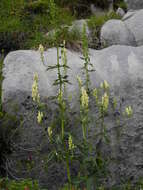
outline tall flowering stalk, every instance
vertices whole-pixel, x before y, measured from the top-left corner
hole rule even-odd
[[[38,75],[36,72],[34,75],[34,81],[32,87],[32,97],[33,101],[39,104],[40,102],[40,96],[38,90]]]
[[[103,92],[103,94],[101,98],[101,102],[99,104],[100,113],[101,123],[101,134],[104,139],[107,140],[106,133],[106,128],[104,120],[105,120],[105,115],[107,114],[109,106],[109,85],[107,81],[105,80],[101,83],[100,87]]]
[[[83,55],[84,63],[83,69],[85,73],[85,84],[87,93],[89,93],[90,78],[89,73],[89,72],[93,71],[93,69],[89,69],[90,67],[94,67],[93,66],[90,62],[90,60],[88,48],[88,41],[86,33],[86,26],[84,23],[82,34],[82,51]]]
[[[58,98],[58,102],[60,110],[60,114],[61,128],[61,132],[62,140],[64,140],[64,135],[65,121],[65,114],[66,106],[65,102],[63,98],[63,94],[62,90],[59,90]]]
[[[44,48],[42,44],[40,44],[39,47],[39,49],[38,49],[40,53],[41,58],[43,65],[45,65],[44,60]]]
[[[83,139],[86,140],[87,136],[87,132],[88,120],[89,104],[89,98],[86,90],[82,87],[81,90],[80,106],[80,111],[81,119],[82,127]]]
[[[39,107],[40,105],[40,97],[38,87],[38,75],[36,72],[34,75],[34,79],[32,87],[32,97],[33,101],[37,103]],[[42,123],[43,115],[44,117],[43,113],[44,112],[38,111],[37,117],[37,121],[40,125]]]
[[[63,46],[61,50],[61,55],[63,66],[64,74],[65,80],[67,77],[67,55],[65,45],[65,41],[63,41]],[[66,94],[66,83],[64,83],[64,94]]]
[[[62,62],[60,63],[59,47],[57,47],[57,64],[53,66],[49,66],[47,70],[50,70],[57,69],[57,79],[54,81],[53,85],[55,85],[59,87],[58,100],[59,109],[60,115],[61,127],[61,131],[62,141],[64,138],[64,132],[65,120],[65,116],[66,104],[64,98],[64,94],[65,90],[63,89],[66,89],[66,84],[69,83],[68,79],[67,70],[69,67],[67,65],[67,58],[66,56],[65,41],[63,47],[61,50],[61,52]]]
[[[79,85],[80,93],[80,116],[82,128],[83,139],[86,140],[87,136],[87,128],[89,120],[88,116],[89,108],[89,98],[88,94],[86,90],[82,85],[82,81],[80,77],[78,76],[77,75],[77,80]]]
[[[101,113],[104,117],[104,114],[106,114],[108,110],[109,104],[109,85],[107,81],[105,79],[100,85],[101,89],[103,90],[103,94],[101,98],[101,105],[100,103],[101,109]]]

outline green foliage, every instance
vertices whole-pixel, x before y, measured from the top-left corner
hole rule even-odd
[[[2,71],[4,56],[4,52],[2,51],[0,56],[0,176],[1,176],[5,175],[6,171],[5,167],[5,163],[7,155],[11,154],[13,148],[12,143],[14,139],[14,138],[18,137],[18,135],[17,126],[18,126],[20,122],[17,120],[16,116],[8,114],[4,112],[3,113],[2,100],[2,84],[3,78]]]
[[[127,11],[127,5],[124,1],[122,2],[122,1],[116,5],[121,8],[126,11]]]
[[[11,154],[12,153],[13,145],[13,140],[17,138],[18,138],[18,132],[17,127],[20,123],[16,117],[17,116],[7,114],[7,113],[0,112],[0,153],[1,151],[0,158],[0,176],[4,176],[6,173],[6,169],[5,164],[7,156]]]
[[[7,178],[3,179],[0,179],[0,189],[3,190],[7,190],[5,189],[12,190],[40,190],[38,183],[35,181],[33,181],[29,179],[24,180],[20,181],[16,181],[12,180],[11,181]]]
[[[56,0],[56,3],[60,5],[61,6],[67,6],[72,10],[81,12],[80,11],[80,7],[82,11],[83,8],[86,8],[83,10],[87,11],[87,9],[89,9],[91,3],[92,3],[96,6],[100,7],[104,9],[109,7],[109,1],[107,0],[62,0],[60,1]]]
[[[96,29],[101,28],[102,25],[106,22],[111,19],[121,19],[121,17],[114,12],[110,12],[108,13],[102,14],[104,15],[96,16],[97,15],[91,16],[91,17],[88,22],[88,26],[93,30],[98,30]]]
[[[31,2],[26,4],[24,8],[24,11],[28,11],[30,13],[35,13],[33,14],[40,13],[47,13],[50,6],[50,1],[43,0],[39,0],[37,1],[31,1]]]
[[[81,37],[79,31],[75,30],[77,29],[71,29],[73,30],[69,31],[69,27],[68,26],[66,27],[62,27],[56,30],[54,30],[49,33],[47,37],[47,39],[49,46],[59,45],[63,43],[64,39],[66,41],[66,45],[70,47],[70,46],[72,47],[73,46],[74,48],[74,45],[80,43],[81,41]]]
[[[48,66],[47,70],[57,70],[57,78],[52,85],[56,85],[59,89],[58,95],[55,97],[55,101],[57,108],[58,115],[51,123],[46,131],[51,147],[51,148],[46,160],[46,169],[50,168],[50,163],[55,162],[64,164],[67,176],[67,186],[65,186],[65,190],[67,187],[69,190],[76,189],[85,189],[89,190],[94,189],[104,189],[102,186],[107,178],[108,172],[107,167],[110,161],[110,157],[100,150],[96,141],[98,139],[100,143],[107,146],[110,142],[109,138],[107,134],[107,128],[106,124],[105,119],[108,115],[109,109],[113,110],[114,115],[115,104],[113,109],[112,106],[112,101],[110,97],[110,90],[109,85],[106,80],[102,83],[98,89],[89,89],[89,85],[90,81],[89,74],[90,70],[89,69],[90,63],[88,51],[88,42],[87,40],[85,27],[84,25],[82,37],[82,42],[84,65],[85,77],[83,83],[79,77],[78,78],[79,86],[80,90],[79,97],[79,112],[75,112],[79,117],[79,121],[77,124],[72,117],[72,125],[70,122],[71,113],[72,111],[69,104],[66,95],[66,84],[69,83],[68,78],[66,71],[68,68],[68,61],[66,57],[66,50],[64,45],[61,50],[61,54],[59,53],[59,49],[57,46],[57,64],[50,66]],[[90,115],[90,109],[91,107],[90,100],[95,101],[95,105],[91,105],[96,108],[96,115],[93,116],[94,118]],[[42,125],[42,120],[43,114],[39,108],[40,117],[38,119],[38,123]],[[95,129],[91,132],[89,128],[89,125],[91,121],[94,123]],[[75,134],[71,129],[71,125],[79,129],[79,133]],[[42,46],[40,46],[41,57],[44,57],[43,53],[44,51]],[[77,170],[74,174],[72,170],[76,165]],[[118,115],[123,115],[119,109],[120,114]],[[120,117],[115,119],[120,120]],[[128,118],[130,116],[127,114]],[[42,59],[42,61],[46,59]],[[127,108],[127,112],[129,111]]]
[[[125,1],[123,0],[115,0],[114,4],[114,8],[115,10],[119,8],[118,7],[122,8],[123,10],[127,11],[127,5]]]
[[[113,11],[113,12],[106,13],[102,15],[95,15],[91,16],[88,22],[88,25],[91,30],[92,34],[92,37],[95,41],[95,49],[97,45],[97,48],[99,43],[100,43],[100,32],[101,28],[105,22],[106,22],[111,19],[120,19],[122,18],[118,15]]]
[[[2,51],[0,55],[0,114],[2,111],[2,84],[3,78],[2,73],[3,63],[4,57],[3,53],[5,52]]]
[[[31,48],[36,47],[40,40],[49,47],[47,44],[44,34],[45,34],[50,30],[54,28],[58,28],[60,25],[65,24],[70,24],[73,19],[70,12],[66,11],[59,7],[51,1],[44,0],[32,1],[29,2],[25,0],[19,0],[21,1],[13,0],[14,1],[9,0],[5,1],[6,0],[1,0],[0,3],[0,49],[5,49],[5,52],[8,52],[12,50],[23,49]],[[52,15],[54,11],[55,11],[55,15]],[[52,24],[55,23],[54,25]]]

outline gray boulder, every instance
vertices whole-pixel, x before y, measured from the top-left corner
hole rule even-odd
[[[73,30],[77,30],[81,35],[82,33],[84,24],[86,27],[86,34],[89,38],[90,34],[90,31],[87,24],[87,20],[83,19],[79,19],[81,20],[75,20],[72,24],[70,28],[69,26],[69,31]]]
[[[119,7],[116,12],[116,14],[122,17],[125,15],[125,11],[123,9]]]
[[[125,107],[131,105],[134,113],[132,118],[126,120],[127,124],[123,126],[123,119],[121,114],[120,116],[121,120],[120,124],[116,122],[116,111],[114,115],[108,115],[105,120],[107,133],[111,139],[107,149],[114,161],[109,167],[112,176],[109,181],[109,185],[122,183],[132,179],[132,182],[136,182],[138,178],[143,176],[143,169],[142,165],[143,151],[142,152],[143,142],[142,140],[143,136],[143,118],[142,116],[143,106],[143,47],[120,46],[118,45],[100,50],[89,50],[91,63],[96,71],[90,74],[92,88],[99,86],[103,80],[107,80],[110,85],[112,95],[116,96],[119,103],[119,111],[125,109]],[[43,139],[42,132],[42,128],[36,124],[36,120],[32,121],[33,108],[34,108],[29,97],[27,100],[27,96],[31,96],[31,88],[33,81],[33,76],[36,71],[39,76],[39,90],[41,97],[49,97],[58,93],[58,88],[52,85],[53,81],[57,76],[57,71],[46,71],[47,65],[54,65],[56,62],[56,49],[52,48],[45,52],[45,65],[42,64],[39,52],[28,50],[22,50],[9,53],[5,59],[3,72],[4,78],[2,89],[3,89],[3,106],[8,112],[11,107],[8,103],[10,101],[16,102],[19,106],[20,111],[18,113],[23,115],[24,119],[23,123],[24,127],[20,134],[21,134],[20,142],[16,142],[17,148],[12,157],[8,159],[10,164],[9,169],[15,177],[22,177],[27,173],[25,168],[18,170],[16,169],[12,170],[18,160],[18,164],[25,159],[31,154],[35,161],[38,167],[33,168],[27,171],[28,177],[36,178],[43,185],[47,185],[48,188],[52,190],[57,190],[58,185],[65,182],[65,180],[62,175],[64,175],[64,171],[62,166],[57,169],[52,169],[58,165],[56,164],[51,165],[47,175],[43,170],[43,164],[42,160],[39,160],[37,152],[36,153],[32,150],[37,147],[40,152],[41,159],[45,158],[50,146],[41,150]],[[81,54],[67,50],[67,56],[69,69],[68,70],[69,79],[72,84],[67,85],[67,93],[73,97],[72,102],[77,102],[78,94],[77,75],[84,79],[81,69],[83,66],[83,60],[80,58]],[[52,109],[46,113],[48,118],[45,123],[47,127],[53,118],[54,104],[52,105],[48,100],[47,107]],[[91,130],[96,130],[96,125],[91,122],[90,124]],[[94,108],[90,112],[94,119],[96,113]],[[75,123],[73,123],[73,129],[75,129]],[[99,146],[101,150],[105,146]],[[94,107],[94,101],[91,105]],[[72,105],[76,106],[79,104],[74,104]]]
[[[143,19],[143,9],[141,10],[137,10],[139,11],[134,12],[134,14],[127,18],[128,17],[125,17],[124,22],[129,30],[132,32],[135,38],[136,43],[138,46],[143,45],[143,21],[142,23]]]
[[[128,9],[130,10],[131,9],[135,10],[142,9],[143,7],[143,1],[141,0],[125,0],[125,1],[127,4]]]
[[[138,10],[130,10],[123,16],[122,21],[124,21],[132,17]]]
[[[117,44],[122,45],[130,45],[135,46],[136,44],[135,45],[135,40],[133,35],[130,31],[126,26],[124,22],[120,20],[117,20],[113,19],[108,21],[102,26],[101,31],[100,37],[101,39],[101,43],[106,46],[115,45]]]

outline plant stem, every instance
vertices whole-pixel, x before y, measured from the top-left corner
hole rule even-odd
[[[71,190],[71,177],[69,163],[69,156],[67,154],[66,158],[66,162],[67,174],[69,185],[69,189]]]
[[[2,71],[3,66],[4,54],[2,50],[2,54],[0,60],[0,112],[2,112],[2,82],[3,78]]]
[[[60,94],[62,91],[62,79],[60,69],[59,56],[59,47],[57,47],[57,64],[58,72],[58,76],[60,87]]]
[[[61,119],[60,117],[61,121],[61,127],[62,141],[64,138],[64,122],[65,124],[64,119],[65,121],[64,117],[64,113],[65,109],[64,111],[64,105],[62,91],[63,82],[62,79],[60,67],[59,56],[59,49],[57,46],[57,61],[58,75],[59,82],[60,88],[59,86],[60,91],[59,94],[60,92],[59,97],[59,101],[60,115]]]
[[[85,141],[86,139],[86,123],[84,122],[83,121],[82,126],[83,138]]]
[[[61,121],[62,134],[62,141],[64,138],[64,118],[63,120],[64,116]],[[62,115],[63,115],[63,114],[62,113]]]

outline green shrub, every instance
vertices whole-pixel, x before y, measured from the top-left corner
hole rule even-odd
[[[66,24],[70,24],[73,20],[74,19],[70,12],[68,10],[64,10],[60,8],[55,4],[54,3],[55,9],[54,7],[55,14],[53,18],[51,17],[52,9],[53,9],[50,3],[50,1],[45,0],[31,1],[31,3],[25,0],[18,1],[16,0],[10,1],[12,0],[1,0],[0,3],[0,50],[3,49],[7,52],[14,50],[21,49],[37,47],[37,44],[41,42],[39,42],[41,39],[44,45],[46,42],[43,34],[54,28],[58,28],[61,25]],[[55,23],[56,24],[52,25],[53,21],[53,19]]]
[[[6,178],[4,179],[0,179],[0,189],[3,190],[7,190],[5,189],[12,190],[40,190],[38,183],[35,181],[33,181],[29,179],[18,181],[10,180]]]
[[[27,35],[26,29],[24,23],[16,16],[7,16],[7,18],[4,17],[0,19],[0,50],[4,49],[5,51],[6,52],[17,49],[20,49],[22,44],[24,41]]]
[[[27,11],[31,13],[36,13],[34,14],[39,13],[47,13],[49,8],[49,1],[43,0],[39,0],[37,1],[32,1],[34,2],[30,1],[32,2],[26,4],[24,8],[24,11]]]
[[[77,29],[71,29],[73,30],[69,31],[69,27],[68,26],[66,27],[62,27],[49,33],[49,35],[47,37],[47,41],[49,46],[52,47],[50,46],[61,45],[65,39],[66,43],[66,47],[68,45],[70,47],[74,47],[74,45],[80,43],[81,41],[81,37],[79,31],[75,30]]]
[[[91,16],[88,22],[88,25],[91,31],[92,36],[94,43],[93,48],[98,48],[99,45],[100,47],[100,32],[101,28],[104,24],[106,22],[111,19],[120,19],[122,18],[118,15],[113,11],[113,12],[106,13],[102,15],[97,15],[99,16],[95,15]]]
[[[6,166],[5,168],[6,160],[7,156],[11,154],[13,149],[13,140],[17,138],[18,136],[18,134],[17,127],[20,123],[16,117],[16,116],[8,114],[4,112],[3,113],[2,100],[2,80],[3,82],[2,70],[4,57],[4,53],[2,50],[0,57],[0,176],[4,176],[7,172],[6,171]]]
[[[115,0],[114,4],[114,8],[115,10],[119,8],[118,7],[122,8],[123,10],[127,11],[127,5],[125,1],[123,0]]]
[[[2,111],[2,85],[3,77],[2,73],[3,63],[4,57],[3,53],[4,53],[3,50],[0,54],[0,114]]]
[[[7,156],[9,156],[12,152],[14,147],[13,146],[13,140],[17,140],[15,139],[18,138],[18,132],[17,128],[20,124],[20,123],[16,117],[17,116],[7,114],[7,113],[0,112],[0,176],[5,176],[7,173],[6,165],[7,161],[6,160]]]
[[[101,28],[104,23],[111,19],[120,19],[122,18],[118,15],[113,11],[113,12],[106,13],[102,15],[96,16],[98,15],[91,16],[88,22],[88,25],[91,30],[97,30],[97,28]]]
[[[56,3],[62,6],[68,6],[72,8],[80,6],[82,6],[80,7],[84,6],[88,7],[91,3],[96,4],[94,5],[102,8],[108,8],[109,4],[109,1],[107,0],[60,0],[62,1],[55,0]]]
[[[124,1],[117,4],[117,6],[121,8],[126,11],[127,11],[127,5]]]

